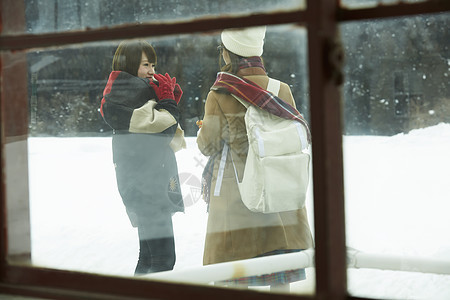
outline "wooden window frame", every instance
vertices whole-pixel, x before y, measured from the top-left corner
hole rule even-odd
[[[380,5],[372,8],[350,9],[340,6],[339,0],[307,0],[307,9],[287,12],[281,11],[237,17],[233,16],[206,18],[182,22],[164,22],[149,24],[116,26],[108,28],[41,34],[22,34],[0,35],[0,66],[1,74],[0,81],[3,86],[13,82],[25,92],[13,93],[1,88],[1,161],[2,167],[0,208],[2,229],[0,233],[0,293],[57,299],[209,299],[213,297],[217,299],[295,299],[363,299],[349,296],[347,291],[343,169],[340,93],[342,54],[339,47],[338,24],[344,22],[450,11],[450,2],[446,0],[434,0],[412,4]],[[311,129],[314,137],[313,158],[315,248],[316,268],[316,293],[312,295],[284,295],[201,286],[106,276],[12,264],[7,262],[8,250],[6,195],[4,147],[8,140],[16,138],[26,140],[28,132],[26,88],[27,84],[25,50],[34,48],[66,45],[85,42],[190,33],[234,27],[243,27],[257,25],[274,25],[296,23],[307,28],[308,36]],[[22,1],[12,0],[1,0],[0,8],[16,17],[0,20],[0,29],[7,33],[24,24],[24,5]],[[17,65],[18,72],[4,72],[5,55],[10,51],[23,54],[23,61]]]

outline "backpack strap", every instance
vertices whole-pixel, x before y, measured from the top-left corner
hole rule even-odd
[[[237,172],[233,158],[231,151],[229,150],[229,144],[225,143],[222,151],[221,160],[219,166],[218,172],[215,189],[214,192],[214,196],[220,196],[221,186],[222,184],[224,171],[228,153],[230,151],[230,155],[235,174],[237,184],[239,185],[239,180]]]
[[[305,150],[308,146],[309,145],[306,134],[303,129],[301,124],[298,122],[294,122],[298,131],[298,134],[300,138],[302,147],[302,150]],[[280,85],[281,85],[280,81],[275,79],[269,78],[269,80],[268,85],[266,90],[270,92],[276,96],[278,96],[279,91],[280,89]]]
[[[240,184],[237,171],[235,165],[232,154],[230,152],[231,159],[235,174],[236,181],[239,187],[239,182]]]
[[[266,90],[272,93],[273,95],[278,96],[281,84],[282,83],[278,80],[271,78],[269,78],[268,84]]]
[[[220,192],[222,183],[226,160],[227,159],[228,151],[229,147],[227,143],[224,143],[224,146],[222,150],[222,153],[220,162],[218,172],[215,189],[214,192],[214,196],[220,196]]]

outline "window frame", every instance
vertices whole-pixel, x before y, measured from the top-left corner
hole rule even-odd
[[[286,12],[281,11],[237,17],[223,16],[178,22],[162,22],[136,25],[132,24],[95,29],[43,34],[13,34],[0,36],[0,66],[1,74],[0,81],[2,85],[13,79],[26,92],[9,94],[1,88],[1,162],[2,166],[0,207],[2,228],[0,232],[0,293],[59,299],[140,299],[144,298],[165,299],[193,298],[198,299],[228,299],[235,297],[242,299],[360,299],[348,295],[346,276],[346,253],[342,139],[340,95],[342,53],[339,46],[338,24],[344,22],[450,11],[450,2],[445,0],[431,0],[426,2],[406,4],[380,5],[372,8],[350,9],[341,6],[339,0],[307,0],[307,8]],[[4,54],[10,51],[24,54],[21,69],[26,68],[25,49],[67,45],[85,42],[190,33],[234,27],[287,24],[292,23],[306,26],[308,33],[308,52],[311,129],[314,137],[313,158],[313,175],[316,276],[316,293],[312,295],[284,295],[202,286],[107,276],[13,264],[8,262],[7,209],[4,149],[7,143],[14,138],[26,140],[28,128],[27,103],[26,87],[27,83],[26,72],[4,72]],[[24,2],[15,0],[1,0],[0,7],[15,16],[14,20],[0,19],[0,29],[4,31],[25,25]],[[28,172],[19,168],[18,173]]]

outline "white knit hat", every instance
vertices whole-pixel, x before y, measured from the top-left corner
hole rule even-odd
[[[254,27],[241,29],[227,29],[222,32],[221,36],[222,42],[226,49],[237,55],[245,57],[257,56],[261,56],[263,52],[263,48],[266,29],[266,26],[262,26],[258,27]]]

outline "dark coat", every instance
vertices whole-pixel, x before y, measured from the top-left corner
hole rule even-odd
[[[173,213],[184,209],[178,175],[176,157],[170,145],[178,126],[179,113],[176,101],[169,99],[158,99],[148,80],[136,77],[124,72],[112,72],[105,88],[101,109],[102,116],[113,130],[112,148],[118,188],[129,217],[134,227],[154,214],[165,213]]]

